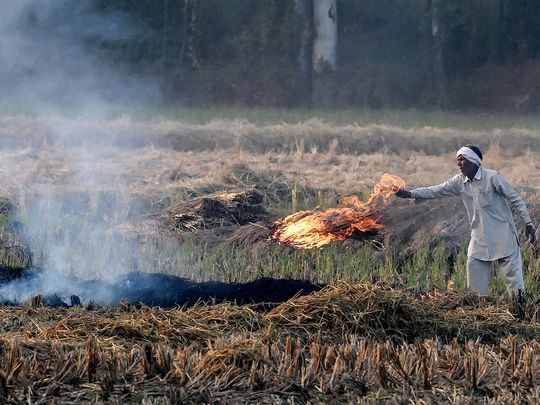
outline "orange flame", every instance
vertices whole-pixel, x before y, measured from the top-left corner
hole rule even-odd
[[[340,201],[341,208],[330,208],[323,212],[307,211],[300,211],[274,223],[274,231],[272,238],[279,243],[287,244],[294,247],[307,249],[318,248],[336,240],[343,240],[352,236],[369,234],[384,226],[379,222],[382,216],[381,210],[388,204],[389,199],[394,193],[405,185],[404,181],[398,176],[389,174],[384,174],[379,182],[374,188],[367,202],[363,202],[357,196],[344,197]]]

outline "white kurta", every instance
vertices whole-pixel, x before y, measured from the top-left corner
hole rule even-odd
[[[458,174],[445,182],[436,186],[416,188],[410,191],[413,198],[428,199],[455,196],[460,196],[466,208],[470,225],[471,235],[468,251],[468,256],[485,261],[492,261],[511,255],[516,249],[518,237],[510,206],[519,214],[525,223],[532,222],[529,213],[523,200],[513,187],[509,185],[497,171],[480,167],[472,181],[462,174]]]

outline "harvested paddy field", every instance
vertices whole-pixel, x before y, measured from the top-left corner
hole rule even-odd
[[[500,279],[493,280],[493,297],[479,297],[464,291],[468,224],[461,201],[452,199],[418,203],[389,196],[377,197],[377,210],[365,210],[381,226],[311,249],[295,249],[272,238],[277,221],[303,210],[311,214],[337,207],[350,195],[367,202],[385,173],[399,176],[410,187],[440,183],[457,172],[454,153],[463,143],[477,143],[485,153],[485,166],[497,169],[523,196],[535,220],[540,214],[538,193],[540,137],[534,129],[474,130],[428,127],[409,128],[380,125],[330,125],[315,119],[297,124],[256,125],[245,121],[214,121],[198,125],[177,121],[136,122],[126,118],[98,122],[50,117],[13,116],[0,118],[0,165],[2,208],[0,299],[4,302],[0,335],[0,399],[5,403],[231,403],[534,403],[540,401],[539,358],[540,261],[536,247],[523,243],[526,285],[530,296],[523,321],[517,321]]]
[[[2,397],[4,402],[47,402],[55,398],[56,403],[91,402],[196,403],[383,403],[403,401],[433,403],[471,403],[483,397],[489,403],[537,402],[540,380],[537,360],[540,351],[538,323],[516,323],[501,300],[479,297],[456,292],[421,296],[380,286],[350,285],[341,283],[307,296],[293,299],[264,312],[256,306],[237,306],[230,304],[202,305],[182,309],[136,308],[128,304],[105,308],[48,308],[27,306],[2,309]]]

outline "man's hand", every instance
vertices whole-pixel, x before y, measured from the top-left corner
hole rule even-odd
[[[392,191],[394,192],[397,197],[404,198],[411,198],[411,192],[405,189],[394,187]]]
[[[527,224],[525,230],[525,234],[530,243],[535,243],[537,239],[536,238],[536,232],[532,224]]]

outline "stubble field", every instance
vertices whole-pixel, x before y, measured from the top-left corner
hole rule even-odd
[[[72,277],[102,279],[129,272],[163,272],[197,281],[247,282],[264,277],[302,279],[327,286],[320,291],[272,305],[238,305],[221,302],[201,302],[194,306],[163,309],[126,302],[104,307],[88,293],[80,307],[45,308],[40,300],[23,300],[18,307],[3,306],[0,336],[0,396],[5,403],[71,403],[75,402],[136,403],[533,403],[540,400],[540,356],[538,314],[540,263],[534,247],[524,244],[525,276],[530,295],[525,321],[517,322],[499,279],[494,280],[493,297],[477,297],[464,291],[464,247],[468,238],[462,203],[453,200],[427,204],[392,200],[383,215],[384,228],[374,239],[337,242],[317,250],[297,250],[269,241],[272,221],[299,210],[325,209],[336,205],[339,197],[355,194],[365,199],[385,172],[401,176],[410,187],[440,183],[457,172],[454,153],[463,143],[477,143],[485,153],[485,166],[497,169],[520,191],[535,218],[540,214],[538,202],[540,136],[533,124],[469,129],[466,125],[406,125],[362,122],[330,123],[314,118],[297,122],[252,123],[232,118],[204,122],[167,119],[136,121],[126,117],[102,121],[48,117],[11,116],[0,119],[0,173],[2,194],[15,205],[11,215],[25,225],[34,265]],[[194,229],[169,226],[171,215],[197,198],[255,189],[262,197],[265,216],[244,222],[204,218]]]

